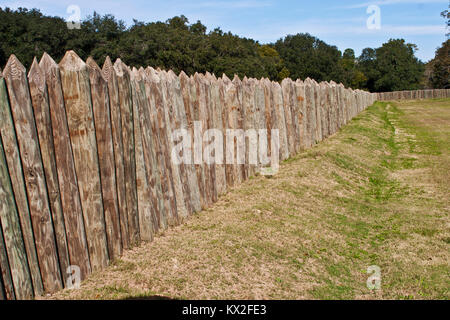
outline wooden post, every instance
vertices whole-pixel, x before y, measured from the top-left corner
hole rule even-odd
[[[57,171],[66,233],[68,245],[70,264],[80,267],[81,279],[84,279],[91,271],[86,239],[83,216],[72,150],[70,140],[64,101],[61,84],[61,79],[58,65],[54,61],[48,54],[44,53],[40,63],[40,67],[45,74],[45,78],[48,92],[51,119]],[[65,274],[68,270],[62,270]]]
[[[150,107],[150,95],[147,84],[147,76],[144,70],[141,68],[138,72],[137,76],[138,82],[138,96],[140,100],[139,107],[139,116],[142,141],[144,166],[146,178],[149,188],[149,192],[151,204],[151,212],[150,221],[153,235],[159,230],[161,222],[161,212],[164,208],[163,198],[161,188],[161,178],[159,174],[155,141],[152,136],[154,135],[153,132]]]
[[[167,207],[166,196],[163,192],[163,180],[164,176],[160,176],[163,171],[160,159],[161,157],[158,128],[157,127],[157,117],[155,103],[155,96],[152,90],[151,72],[149,69],[149,73],[141,71],[141,75],[144,80],[145,92],[147,100],[147,103],[143,109],[143,114],[145,118],[141,120],[141,122],[146,121],[141,126],[148,132],[143,135],[144,158],[146,165],[146,173],[150,182],[152,199],[155,204],[156,211],[155,232],[158,230],[167,228],[167,223],[170,207]]]
[[[270,131],[267,127],[266,111],[265,96],[265,91],[262,83],[262,79],[260,80],[255,80],[255,88],[254,92],[256,119],[256,130],[266,130],[268,138],[267,141],[267,157],[269,154],[269,147],[271,139],[269,139],[269,134],[272,135]],[[258,140],[258,165],[256,169],[257,173],[261,172],[262,165],[260,155],[260,146]]]
[[[275,116],[274,115],[275,122],[273,122],[272,129],[278,129],[280,138],[280,160],[285,160],[291,156],[289,146],[288,134],[286,126],[285,116],[283,104],[283,98],[282,89],[278,82],[273,82],[269,84],[271,93],[271,108],[273,108]]]
[[[169,225],[173,225],[177,224],[178,219],[176,210],[177,206],[172,177],[170,153],[168,149],[168,140],[166,128],[166,124],[164,110],[165,103],[164,99],[163,90],[160,77],[154,69],[150,68],[146,70],[151,101],[150,105],[154,123],[152,125],[154,126],[159,166],[161,181],[161,188],[164,201],[164,212],[163,227],[165,228]]]
[[[16,297],[14,290],[14,282],[19,286],[21,282],[21,278],[25,279],[24,283],[26,287],[25,288],[18,287],[19,295],[23,297],[24,288],[31,291],[31,279],[28,272],[25,250],[20,233],[14,235],[13,231],[20,231],[20,227],[18,222],[19,218],[14,200],[14,196],[8,171],[2,140],[0,138],[0,281],[2,285],[0,289],[6,293],[0,296],[0,300],[4,299],[13,301]],[[5,242],[6,240],[11,247],[9,250],[13,260],[11,263],[12,267],[19,266],[20,275],[15,274],[16,279],[12,278],[7,249]],[[3,224],[6,219],[6,226],[10,226],[10,222],[7,220],[9,215],[15,229],[5,229],[5,236],[3,230]]]
[[[223,114],[224,100],[223,92],[222,79],[218,79],[213,75],[207,74],[207,79],[210,83],[211,99],[211,107],[210,111],[212,119],[212,127],[222,132],[224,138],[226,133],[223,126]],[[215,173],[217,193],[218,196],[224,194],[226,191],[227,186],[226,182],[225,161],[225,147],[224,149],[225,141],[222,145],[222,152],[224,156],[223,164],[215,163]]]
[[[62,288],[62,283],[54,232],[43,167],[36,128],[33,113],[30,95],[25,69],[18,59],[13,54],[9,59],[3,74],[7,85],[11,106],[21,157],[33,228],[38,258],[44,290],[48,292],[54,292]]]
[[[189,196],[185,197],[189,192],[187,188],[183,188],[183,184],[181,179],[182,175],[180,171],[180,166],[175,164],[172,160],[172,152],[174,148],[174,143],[172,135],[174,128],[174,121],[180,107],[179,102],[174,96],[174,94],[170,79],[174,74],[170,75],[166,72],[161,72],[159,74],[163,91],[164,109],[163,107],[165,125],[167,138],[168,155],[169,159],[168,166],[169,164],[172,172],[172,180],[177,208],[177,216],[181,219],[185,219],[188,215],[188,211],[189,204],[185,201]],[[181,224],[181,220],[177,222]]]
[[[118,203],[121,239],[122,243],[122,248],[129,249],[128,211],[127,210],[125,177],[124,160],[124,150],[122,132],[122,125],[117,76],[116,75],[110,57],[107,55],[102,70],[103,78],[107,81],[111,118],[111,128],[113,141],[116,182],[116,190]]]
[[[33,107],[36,126],[38,134],[41,153],[44,169],[51,210],[55,231],[59,262],[64,283],[66,282],[67,275],[66,271],[70,264],[64,219],[61,201],[54,146],[51,120],[48,95],[45,80],[45,75],[35,58],[28,75],[28,79]]]
[[[138,243],[140,239],[139,233],[138,204],[136,180],[135,144],[134,140],[133,117],[133,108],[131,91],[130,76],[127,68],[120,59],[117,59],[114,65],[114,70],[117,78],[119,98],[121,114],[122,128],[122,136],[124,151],[124,171],[128,217],[129,245],[134,245]]]
[[[246,177],[254,176],[256,171],[256,163],[254,164],[250,163],[251,158],[252,156],[251,151],[256,152],[257,157],[258,143],[258,132],[255,125],[256,108],[255,103],[254,86],[251,79],[244,77],[242,84],[243,97],[242,102],[243,124],[243,129],[245,133],[244,139],[245,147],[245,165],[244,165]],[[255,134],[254,136],[251,135],[247,136],[247,133],[253,130]]]
[[[109,257],[113,260],[121,256],[122,252],[122,245],[117,191],[115,161],[113,143],[111,118],[108,89],[107,81],[103,78],[101,70],[97,64],[92,58],[88,58],[86,63],[89,73],[92,102],[94,119],[99,163],[105,223]]]
[[[305,144],[306,134],[306,123],[305,119],[306,111],[306,102],[305,87],[304,82],[298,79],[295,83],[296,99],[298,107],[298,112],[297,112],[299,127],[299,135],[300,143],[299,147],[301,151],[302,150],[306,148],[306,142]]]
[[[193,122],[191,110],[192,109],[190,96],[189,77],[183,72],[180,73],[179,80],[180,88],[183,100],[183,104],[184,110],[181,110],[181,126],[185,128],[189,132],[191,139],[190,143],[191,159],[191,164],[186,165],[187,170],[188,182],[190,188],[191,202],[192,207],[194,212],[197,212],[201,210],[201,197],[199,188],[197,175],[195,167],[192,156],[194,137],[193,126]]]
[[[97,149],[88,70],[86,64],[72,51],[68,51],[60,63],[62,88],[66,107],[67,119],[75,166],[81,198],[84,219],[91,266],[93,271],[99,270],[108,265],[108,256],[104,214]]]
[[[4,147],[7,166],[16,203],[20,226],[22,230],[24,243],[26,252],[25,263],[28,259],[28,266],[31,278],[33,282],[34,294],[40,296],[43,292],[43,288],[37,256],[29,208],[19,150],[10,107],[7,90],[3,77],[0,74],[0,132]]]
[[[224,74],[223,74],[222,78],[223,82],[224,102],[224,107],[223,114],[225,137],[224,135],[225,153],[224,152],[226,166],[225,164],[227,187],[234,187],[237,183],[237,174],[235,165],[230,162],[232,161],[228,158],[226,150],[228,149],[227,132],[228,129],[234,129],[235,125],[234,120],[234,109],[236,109],[236,106],[234,106],[234,100],[236,93],[235,88],[233,84],[229,78]]]
[[[150,241],[153,239],[153,232],[154,228],[153,223],[153,211],[155,208],[152,202],[151,191],[149,182],[147,178],[145,163],[143,143],[144,128],[141,124],[141,119],[143,116],[143,105],[146,101],[142,94],[146,94],[141,91],[141,84],[142,80],[136,68],[134,68],[130,74],[131,86],[132,90],[133,110],[134,135],[135,147],[136,171],[137,192],[138,200],[139,226],[141,240]]]
[[[288,141],[288,145],[289,153],[291,156],[295,154],[295,136],[292,116],[291,107],[292,109],[291,92],[290,79],[286,78],[281,83],[283,102],[284,114],[286,125],[286,129]]]

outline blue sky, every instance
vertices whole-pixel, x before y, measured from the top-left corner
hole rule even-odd
[[[210,30],[219,27],[223,30],[254,39],[262,43],[273,42],[286,35],[307,32],[337,47],[342,51],[352,47],[358,55],[365,47],[378,47],[391,38],[403,38],[418,45],[419,51],[415,54],[424,62],[434,57],[435,50],[446,38],[445,20],[439,14],[449,6],[449,0],[362,0],[325,0],[319,1],[307,0],[239,0],[199,0],[195,1],[179,0],[140,0],[128,1],[106,0],[42,0],[38,1],[28,0],[0,0],[0,7],[19,8],[39,8],[44,14],[55,15],[68,18],[67,8],[71,5],[77,5],[80,9],[82,18],[96,11],[102,14],[110,13],[130,25],[133,18],[144,22],[163,21],[176,15],[184,14],[191,22],[202,21]],[[370,15],[366,11],[369,5],[376,5],[380,8],[381,26],[379,30],[368,29],[366,22]]]

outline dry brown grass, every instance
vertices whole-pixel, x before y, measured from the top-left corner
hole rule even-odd
[[[79,290],[66,290],[46,298],[53,299],[117,299],[160,296],[185,299],[389,299],[404,298],[449,299],[449,184],[450,176],[450,103],[449,99],[391,104],[377,103],[353,121],[335,136],[285,162],[279,174],[273,178],[257,177],[232,190],[210,209],[195,215],[183,224],[130,251],[108,268],[89,277]],[[366,288],[367,266],[380,265],[382,273],[382,290],[371,291]]]

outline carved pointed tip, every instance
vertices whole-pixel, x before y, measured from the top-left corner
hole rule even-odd
[[[22,63],[19,60],[13,53],[8,60],[4,70],[3,73],[4,77],[7,78],[11,76],[14,79],[20,79],[22,74],[25,74],[26,70]]]
[[[70,51],[67,51],[63,58],[60,62],[59,65],[62,70],[75,71],[79,71],[83,69],[86,65],[86,63],[72,50],[68,50]]]
[[[124,73],[124,69],[125,69],[123,64],[120,58],[117,58],[113,66],[113,67],[115,71],[118,76],[122,76]]]
[[[41,69],[35,56],[32,63],[32,64],[29,71],[28,76],[30,79],[30,76],[37,73],[40,74],[42,73]]]
[[[89,67],[98,71],[102,71],[101,70],[100,68],[96,62],[92,57],[88,57],[87,62],[86,60],[86,65]]]
[[[173,78],[177,76],[176,75],[174,71],[173,70],[169,70],[168,73],[169,76]]]
[[[235,73],[232,81],[235,82],[239,82],[240,80],[239,76],[236,74]]]
[[[180,78],[188,78],[187,74],[183,71],[181,71],[179,75]]]
[[[102,74],[105,80],[108,81],[110,80],[112,75],[113,69],[113,65],[111,60],[109,56],[107,56],[103,65],[102,70]]]
[[[108,64],[112,65],[112,61],[109,55],[107,56],[106,56],[104,64]]]
[[[48,53],[44,52],[39,63],[39,65],[43,70],[48,71],[53,67],[58,67],[57,63],[54,60]]]

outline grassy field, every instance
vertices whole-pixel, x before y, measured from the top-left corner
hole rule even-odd
[[[115,299],[167,297],[177,299],[450,299],[450,251],[450,99],[377,103],[352,121],[335,136],[285,162],[278,175],[272,178],[256,177],[222,197],[214,207],[196,215],[183,225],[167,231],[152,242],[129,251],[106,270],[94,274],[84,282],[79,290],[65,290],[47,299]],[[381,289],[372,291],[367,288],[367,267],[377,265],[381,270]]]

